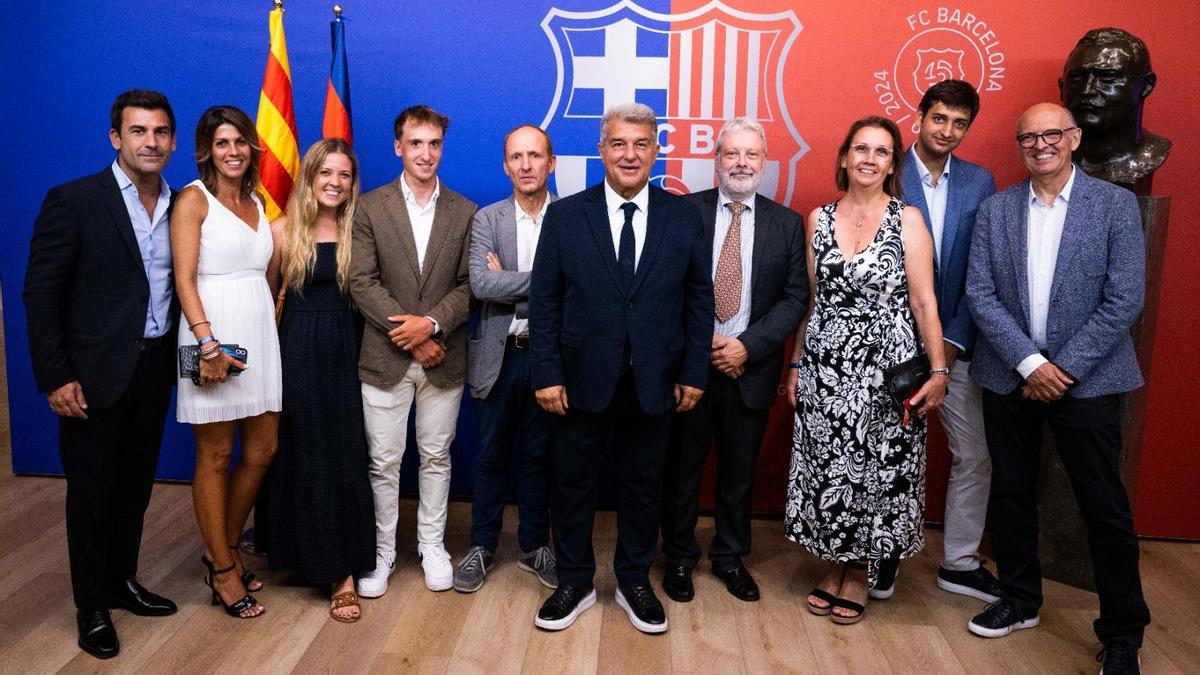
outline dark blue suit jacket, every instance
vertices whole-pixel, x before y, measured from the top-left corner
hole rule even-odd
[[[977,330],[965,299],[965,287],[972,237],[978,209],[982,201],[996,192],[996,184],[991,173],[978,165],[953,157],[951,161],[951,172],[944,219],[943,235],[940,259],[935,261],[936,270],[935,289],[944,338],[963,347],[968,353],[974,349]],[[919,162],[910,148],[904,155],[902,175],[904,201],[919,208],[932,234],[932,225],[919,171],[915,163]]]
[[[674,408],[674,384],[703,388],[707,385],[714,308],[711,278],[711,241],[704,238],[700,212],[695,206],[654,186],[649,188],[646,239],[629,293],[621,287],[603,185],[599,185],[551,204],[544,219],[531,277],[530,300],[531,380],[534,389],[565,384],[570,409],[596,413],[608,408],[626,365],[623,361],[627,342],[639,405],[646,414],[663,414]]]

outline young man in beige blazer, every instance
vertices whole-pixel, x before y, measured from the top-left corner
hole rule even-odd
[[[415,404],[416,441],[420,458],[417,546],[428,589],[438,591],[451,589],[454,569],[443,543],[451,469],[450,456],[466,372],[467,319],[469,310],[468,243],[475,204],[440,184],[437,174],[448,117],[420,104],[404,110],[394,121],[395,151],[405,166],[395,181],[363,195],[355,217],[351,269],[351,295],[366,320],[359,366],[376,514],[377,557],[375,571],[358,579],[358,593],[364,597],[383,596],[395,562],[399,472],[406,444],[408,414]]]

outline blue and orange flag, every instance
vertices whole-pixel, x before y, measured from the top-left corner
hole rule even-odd
[[[300,161],[294,109],[292,83],[284,33],[282,0],[275,0],[275,7],[269,14],[269,51],[257,114],[256,127],[263,149],[260,165],[260,171],[266,215],[272,220],[282,213],[299,170]]]
[[[352,130],[348,67],[345,48],[345,28],[342,16],[342,7],[336,4],[333,9],[335,17],[331,24],[332,58],[322,124],[322,136],[326,138],[340,138],[352,144]]]

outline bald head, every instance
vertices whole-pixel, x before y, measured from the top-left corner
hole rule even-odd
[[[1075,119],[1068,109],[1059,104],[1048,102],[1042,102],[1034,105],[1027,109],[1019,118],[1017,124],[1017,131],[1018,135],[1030,130],[1027,126],[1030,120],[1036,118],[1040,120],[1052,120],[1052,125],[1058,128],[1076,127]]]
[[[1079,146],[1081,134],[1070,112],[1061,105],[1053,103],[1039,103],[1026,110],[1018,120],[1016,134],[1021,158],[1034,182],[1055,186],[1055,193],[1069,177],[1072,169],[1072,154]]]

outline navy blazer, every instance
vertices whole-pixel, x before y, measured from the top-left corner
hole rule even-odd
[[[662,414],[674,409],[674,384],[703,388],[707,385],[714,308],[711,275],[711,241],[704,238],[700,213],[694,205],[657,187],[650,186],[645,242],[630,291],[626,293],[621,286],[603,185],[599,185],[551,204],[545,214],[531,277],[530,300],[531,379],[534,390],[565,384],[570,408],[587,412],[602,412],[610,404],[626,364],[622,363],[627,340],[639,405],[646,414]]]
[[[989,170],[956,157],[952,157],[949,189],[944,217],[941,253],[936,261],[935,294],[944,338],[963,347],[967,353],[974,349],[977,331],[965,299],[965,285],[972,238],[978,209],[982,201],[996,192],[995,180]],[[919,209],[932,236],[932,223],[916,158],[911,148],[905,154],[902,170],[903,195],[905,202]]]
[[[1067,393],[1079,399],[1129,391],[1143,384],[1130,330],[1143,305],[1145,256],[1144,238],[1136,197],[1128,190],[1089,176],[1077,167],[1052,283],[1047,320],[1047,357],[1077,381]],[[1028,179],[989,198],[980,207],[972,247],[966,294],[980,333],[970,373],[983,387],[1001,394],[1013,393],[1023,380],[1014,368],[1037,350],[1030,336],[1027,248],[1030,183]]]
[[[745,331],[738,338],[746,348],[748,356],[743,373],[737,382],[742,401],[750,410],[762,410],[770,407],[777,395],[784,355],[782,346],[795,330],[807,306],[809,291],[804,227],[800,214],[761,195],[756,195],[754,206],[754,236],[751,270],[751,302],[749,322]],[[704,237],[711,244],[715,236],[716,211],[719,203],[718,189],[714,188],[684,197],[700,208],[704,224]]]
[[[23,294],[32,364],[38,390],[46,394],[76,379],[90,407],[104,409],[117,401],[131,382],[139,358],[150,295],[150,287],[127,207],[110,165],[97,173],[50,189],[34,224]],[[160,349],[163,367],[171,367],[175,358],[175,348]],[[168,316],[172,322],[180,315],[174,294]],[[175,327],[166,334],[173,337]]]

